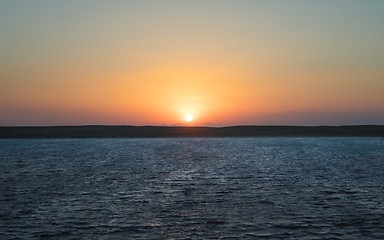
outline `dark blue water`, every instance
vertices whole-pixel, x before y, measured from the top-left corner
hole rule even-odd
[[[378,138],[172,138],[162,139],[126,139],[0,140],[0,239],[6,239],[384,239],[384,138]]]

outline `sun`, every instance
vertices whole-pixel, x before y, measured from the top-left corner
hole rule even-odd
[[[193,116],[191,114],[187,114],[187,116],[186,114],[184,118],[185,120],[185,121],[189,122],[193,121]]]

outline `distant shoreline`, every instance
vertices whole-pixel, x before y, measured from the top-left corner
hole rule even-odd
[[[250,125],[242,126],[214,127],[200,127],[178,126],[126,126],[91,125],[87,126],[28,126],[0,127],[0,139],[13,138],[124,138],[167,137],[256,137],[279,136],[284,136],[299,137],[303,136],[314,137],[338,136],[351,137],[359,136],[364,137],[384,137],[384,125],[360,125],[338,126],[264,126],[260,125],[254,126]]]

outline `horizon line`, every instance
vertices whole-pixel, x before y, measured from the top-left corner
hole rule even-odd
[[[216,128],[239,127],[342,127],[365,126],[384,126],[384,122],[383,124],[333,124],[335,125],[329,124],[318,124],[310,125],[302,124],[304,125],[296,124],[250,124],[228,125],[215,126],[201,125],[149,125],[151,124],[146,125],[142,125],[120,124],[90,124],[68,125],[11,125],[0,125],[0,128],[15,127],[161,127],[176,128],[180,127],[193,128],[205,127],[203,128]]]

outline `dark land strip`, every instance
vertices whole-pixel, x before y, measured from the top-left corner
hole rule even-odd
[[[356,136],[377,137],[384,137],[384,125],[362,125],[340,126],[240,126],[216,127],[163,126],[120,126],[98,125],[91,125],[87,126],[34,126],[0,127],[0,138],[99,138],[116,137],[120,138],[159,137],[252,137],[275,136],[290,136],[294,137],[307,136],[319,137],[334,136],[343,136],[352,137]]]

